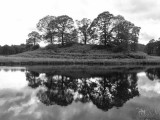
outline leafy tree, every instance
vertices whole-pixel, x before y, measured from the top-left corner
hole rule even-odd
[[[128,50],[136,51],[138,40],[138,39],[140,28],[136,26],[132,23],[124,19],[124,17],[119,15],[117,16],[115,16],[107,11],[108,12],[104,12],[98,15],[98,17],[94,19],[91,25],[91,28],[98,32],[98,36],[100,44],[102,44],[109,47],[119,49],[116,51],[130,51]]]
[[[69,35],[70,34],[71,34],[74,29],[74,22],[72,18],[66,15],[61,15],[63,16],[58,16],[56,19],[51,21],[50,24],[51,27],[55,29],[54,30],[58,31],[57,32],[57,35],[60,42],[61,42],[62,46],[66,44],[67,41],[65,40],[65,36]]]
[[[91,38],[90,30],[91,20],[86,18],[81,19],[83,20],[77,21],[79,20],[76,21],[80,35],[80,37],[83,43],[86,44],[87,44],[88,41],[91,40],[92,36]]]
[[[56,32],[55,32],[53,27],[49,25],[52,20],[55,20],[56,17],[54,16],[48,16],[50,15],[43,17],[45,18],[40,19],[38,23],[37,24],[37,29],[42,33],[44,40],[50,43],[51,44],[53,44],[54,40],[54,39]]]
[[[133,24],[125,20],[124,20],[122,21],[116,26],[117,30],[117,34],[116,38],[118,39],[119,43],[122,43],[124,51],[128,51],[129,49],[129,36],[130,38],[129,32],[130,26]]]
[[[131,41],[132,39],[131,46],[131,50],[133,51],[137,51],[138,47],[138,43],[139,33],[141,28],[136,26],[133,26],[131,36]]]
[[[65,40],[67,45],[68,44],[78,43],[78,33],[76,29],[75,29],[70,32],[72,33],[66,33],[64,36],[64,42]]]
[[[114,45],[119,46],[117,47],[121,46],[121,50],[123,51],[127,51],[129,52],[130,50],[135,51],[137,50],[138,40],[139,33],[140,31],[140,27],[135,26],[134,24],[126,20],[121,16],[116,16],[115,19],[116,20],[115,25],[113,31],[115,32],[114,35]]]
[[[155,47],[155,40],[153,39],[151,39],[147,45],[146,44],[145,50],[147,53],[148,54],[153,54],[155,50],[154,51]]]
[[[160,54],[160,39],[156,40],[152,39],[152,41],[151,39],[147,45],[146,44],[145,51],[148,53],[146,54],[157,55],[159,56]]]
[[[100,43],[104,44],[105,46],[110,43],[111,43],[112,35],[112,31],[113,31],[112,29],[114,28],[113,24],[114,16],[110,13],[107,11],[108,12],[104,12],[98,15],[98,17],[94,19],[91,25],[93,31],[93,29],[97,29],[95,30],[98,31],[99,35],[98,34],[100,41]]]
[[[33,44],[34,47],[40,40],[41,38],[41,36],[38,32],[34,31],[32,31],[32,32],[28,34],[28,38],[29,37],[26,41],[27,44]]]
[[[15,54],[16,51],[15,50],[13,46],[12,46],[5,45],[1,47],[1,49],[0,54],[5,55]]]

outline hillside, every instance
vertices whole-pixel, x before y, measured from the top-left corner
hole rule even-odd
[[[29,51],[14,55],[4,56],[0,56],[0,64],[1,66],[8,65],[55,65],[160,65],[160,57],[152,56],[150,56],[144,53],[145,52],[125,53],[121,52],[117,53],[112,52],[100,46],[87,45],[83,45],[77,44],[75,45],[62,47],[60,46],[49,46],[45,48],[41,48],[33,51]]]
[[[34,58],[47,58],[64,59],[113,59],[117,58],[120,59],[129,58],[142,59],[146,58],[146,54],[142,52],[130,53],[129,54],[123,53],[114,53],[106,49],[101,46],[85,45],[76,44],[71,46],[65,47],[59,47],[55,45],[56,46],[50,46],[47,48],[42,48],[37,50],[31,51],[29,51],[22,53],[14,55],[10,55],[13,57],[17,57]]]

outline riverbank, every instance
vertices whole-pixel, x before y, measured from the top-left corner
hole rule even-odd
[[[160,57],[152,57],[150,56],[144,59],[140,59],[128,58],[120,59],[116,58],[112,59],[68,59],[48,58],[40,58],[42,57],[36,58],[23,57],[7,56],[0,56],[0,64],[1,66],[16,65],[48,65],[160,65]]]
[[[84,45],[74,45],[70,47],[64,47],[64,48],[52,46],[54,48],[42,48],[37,50],[24,52],[19,54],[4,56],[0,56],[0,64],[1,66],[18,65],[22,65],[20,66],[27,65],[155,65],[159,64],[160,66],[160,57],[157,57],[149,56],[146,54],[142,52],[130,53],[116,53],[110,52],[105,49],[95,48],[98,46]]]

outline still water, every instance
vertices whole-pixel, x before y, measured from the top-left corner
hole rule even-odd
[[[80,66],[35,66],[31,67],[0,67],[0,120],[160,120],[160,68],[140,67],[114,67]]]

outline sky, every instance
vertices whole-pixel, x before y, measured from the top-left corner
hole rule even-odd
[[[139,43],[146,44],[152,39],[158,40],[160,36],[160,0],[1,0],[0,3],[0,45],[4,45],[6,44],[11,45],[16,44],[14,45],[18,45],[22,43],[25,43],[27,38],[28,33],[29,33],[36,30],[36,25],[40,19],[48,15],[58,16],[63,15],[67,15],[71,17],[75,20],[79,20],[83,18],[88,18],[92,20],[98,16],[98,14],[99,14],[105,11],[109,11],[111,13],[115,15],[120,15],[124,16],[125,19],[130,21],[141,28],[139,39]]]

